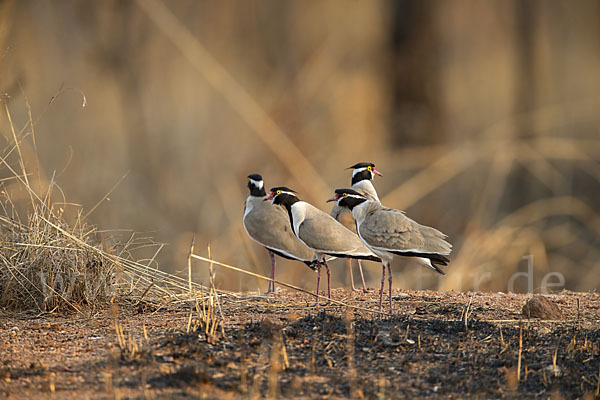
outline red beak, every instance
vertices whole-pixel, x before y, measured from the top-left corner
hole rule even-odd
[[[339,195],[336,193],[333,197],[327,200],[327,202],[336,201],[339,199]]]
[[[375,175],[382,176],[383,176],[380,172],[374,169],[373,168],[373,172]]]
[[[271,200],[275,197],[273,192],[271,192],[267,195],[266,200]]]

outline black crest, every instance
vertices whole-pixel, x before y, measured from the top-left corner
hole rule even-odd
[[[375,164],[367,162],[361,162],[347,168],[347,169],[351,169],[366,168],[370,166],[370,167],[374,169],[375,168]]]

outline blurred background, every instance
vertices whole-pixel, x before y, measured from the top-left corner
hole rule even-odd
[[[374,182],[384,205],[404,210],[416,220],[446,232],[455,246],[445,278],[397,258],[393,266],[395,287],[493,291],[594,290],[600,285],[600,3],[596,1],[279,1],[50,1],[4,0],[0,2],[0,90],[16,128],[30,133],[29,103],[34,130],[23,143],[28,169],[40,171],[39,192],[54,178],[70,203],[80,204],[92,223],[126,241],[131,230],[165,244],[156,258],[161,269],[173,272],[184,271],[192,235],[196,237],[196,254],[206,256],[209,243],[214,259],[267,275],[270,269],[267,252],[245,236],[242,219],[248,173],[261,173],[267,186],[285,185],[300,191],[301,197],[328,212],[333,189],[350,185],[348,166],[361,161],[373,161],[384,176]],[[314,289],[314,274],[302,264],[278,259],[277,279]],[[223,289],[264,291],[267,283],[216,267],[216,284]],[[349,286],[345,260],[332,262],[334,286]],[[380,264],[363,263],[370,287],[379,285]],[[194,264],[194,280],[207,283],[207,265]],[[4,105],[0,127],[3,137],[12,138]],[[157,246],[141,249],[141,257],[152,258]]]

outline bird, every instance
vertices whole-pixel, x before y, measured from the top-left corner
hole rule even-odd
[[[376,175],[381,176],[383,175],[375,169],[375,164],[367,162],[361,162],[346,168],[353,170],[351,184],[351,188],[364,195],[370,200],[379,201],[377,193],[371,181]],[[329,214],[333,217],[347,228],[356,234],[356,223],[351,212],[348,208],[338,206],[336,203]],[[353,292],[359,290],[355,288],[353,277],[352,268],[352,261],[348,257],[347,262]],[[363,287],[363,293],[369,292],[365,283],[362,267],[360,260],[357,260],[359,270]]]
[[[243,221],[244,228],[249,237],[267,249],[271,262],[271,274],[267,293],[275,292],[275,255],[285,258],[303,262],[314,271],[316,267],[314,252],[305,246],[292,232],[286,211],[266,200],[263,177],[258,174],[250,174],[248,178],[248,186],[250,193],[245,202]]]
[[[328,286],[328,298],[331,299],[330,280],[330,272],[325,255],[343,258],[347,257],[375,261],[381,261],[377,256],[362,243],[359,237],[328,214],[308,203],[300,200],[295,191],[283,186],[271,188],[267,198],[275,205],[279,205],[287,211],[291,228],[298,239],[314,252],[317,265],[317,277],[316,300],[315,306],[319,306],[319,292],[321,263],[326,267]]]
[[[419,224],[405,215],[403,211],[385,207],[376,201],[368,200],[366,196],[352,189],[336,189],[334,196],[329,200],[334,201],[340,206],[351,210],[357,224],[358,235],[364,244],[382,260],[382,275],[380,292],[379,311],[381,313],[386,266],[388,271],[389,291],[389,305],[390,315],[392,311],[392,286],[391,264],[394,254],[409,257],[416,257],[419,262],[445,276],[445,273],[439,266],[447,266],[450,261],[446,256],[451,253],[452,245],[446,241],[447,235],[434,228]]]

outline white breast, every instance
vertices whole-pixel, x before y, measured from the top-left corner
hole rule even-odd
[[[366,216],[366,207],[369,202],[369,200],[367,200],[354,207],[352,210],[353,217],[354,217],[357,223],[357,229],[364,220]]]
[[[248,196],[248,197],[246,200],[244,215],[244,218],[251,212],[254,207],[252,196]]]
[[[294,203],[291,207],[294,230],[297,237],[298,236],[299,228],[300,224],[304,221],[306,214],[306,208],[308,205],[308,203],[301,201]]]
[[[362,194],[366,196],[369,200],[373,200],[379,202],[380,202],[376,191],[371,181],[369,180],[362,180],[352,185],[352,189],[353,189]]]

